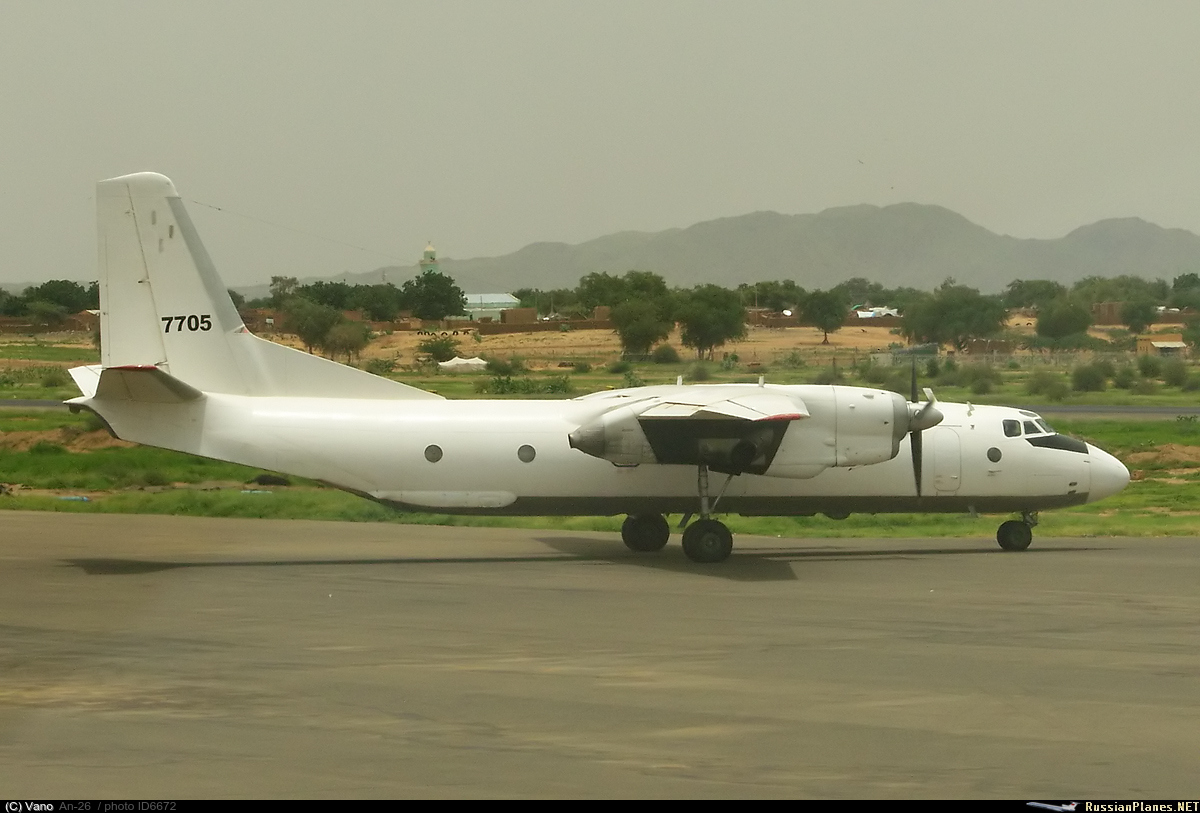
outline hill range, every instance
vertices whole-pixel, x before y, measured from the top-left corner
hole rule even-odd
[[[1069,286],[1083,277],[1129,275],[1168,280],[1185,272],[1200,272],[1200,236],[1184,229],[1166,229],[1137,218],[1111,219],[1081,227],[1058,239],[1024,239],[996,234],[941,206],[905,203],[883,207],[862,205],[829,209],[815,214],[786,215],[773,212],[757,212],[654,233],[625,231],[576,244],[536,242],[506,256],[466,259],[439,256],[440,268],[468,292],[501,292],[523,287],[547,289],[576,287],[581,276],[596,271],[616,273],[637,269],[659,272],[671,285],[686,286],[709,282],[731,287],[743,282],[791,278],[806,289],[825,289],[852,277],[864,277],[890,287],[907,286],[930,291],[948,277],[987,293],[999,293],[1013,279],[1049,279]],[[377,282],[384,276],[397,284],[417,274],[418,266],[388,267],[346,278],[351,282]]]
[[[440,268],[469,293],[510,292],[519,288],[574,288],[583,275],[596,271],[620,274],[633,268],[661,273],[669,284],[684,287],[709,282],[731,287],[744,282],[791,279],[806,289],[826,289],[849,278],[864,277],[891,287],[907,286],[930,291],[948,277],[987,293],[998,293],[1014,279],[1049,279],[1068,286],[1086,276],[1110,277],[1125,274],[1170,281],[1179,274],[1200,271],[1200,236],[1184,229],[1166,229],[1137,218],[1110,219],[1083,226],[1057,239],[1026,239],[996,234],[941,206],[903,203],[881,207],[867,204],[829,209],[813,214],[788,215],[763,211],[657,232],[620,232],[577,244],[538,241],[505,256],[468,259],[440,256]],[[415,256],[413,266],[384,266],[365,273],[324,277],[356,283],[375,283],[385,279],[398,285],[419,273]],[[267,279],[259,285],[236,288],[249,299],[267,295]],[[2,286],[19,293],[24,284]],[[451,255],[452,246],[439,247]]]

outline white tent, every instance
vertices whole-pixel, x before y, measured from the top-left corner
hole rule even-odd
[[[450,360],[438,363],[439,369],[451,372],[464,372],[479,371],[486,368],[487,362],[483,359],[478,357],[470,358],[456,357]]]

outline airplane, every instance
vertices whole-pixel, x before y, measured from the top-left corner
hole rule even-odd
[[[101,363],[70,370],[83,395],[67,402],[71,409],[93,412],[121,439],[317,480],[400,510],[492,515],[625,515],[621,538],[632,551],[648,554],[663,549],[672,533],[666,514],[682,514],[682,549],[694,563],[717,563],[729,558],[734,542],[718,511],[752,516],[911,512],[1018,513],[998,527],[997,540],[1003,550],[1026,550],[1040,511],[1092,502],[1119,492],[1130,480],[1124,464],[1097,447],[1057,433],[1037,414],[1017,408],[939,402],[927,388],[925,401],[911,400],[891,391],[853,386],[678,383],[599,392],[567,400],[454,400],[259,338],[245,328],[171,180],[146,172],[100,181],[97,186]]]

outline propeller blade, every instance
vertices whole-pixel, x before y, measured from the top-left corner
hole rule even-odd
[[[936,406],[936,398],[930,388],[923,389],[927,401],[918,408],[918,395],[916,357],[913,356],[911,368],[911,394],[909,408],[909,434],[915,486],[918,498],[922,497],[923,450],[922,431],[937,425],[942,421],[944,416]]]
[[[921,432],[918,430],[910,433],[910,440],[912,455],[914,478],[918,499],[922,496],[923,445]]]

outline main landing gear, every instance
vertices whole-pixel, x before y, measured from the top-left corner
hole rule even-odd
[[[683,549],[688,558],[697,563],[718,563],[728,558],[733,548],[732,534],[722,522],[712,518],[711,514],[724,492],[724,487],[710,506],[708,484],[708,467],[701,462],[698,474],[698,489],[700,501],[700,518],[685,529],[682,538]],[[662,514],[635,514],[627,517],[622,527],[622,538],[627,547],[636,552],[654,552],[662,549],[669,539],[669,526]],[[680,524],[685,525],[692,515],[688,514]],[[725,487],[734,476],[729,475]]]
[[[731,553],[733,545],[732,534],[721,521],[709,518],[703,518],[694,522],[685,529],[682,540],[684,552],[693,561],[699,563],[718,563],[728,558]]]
[[[655,552],[660,550],[668,543],[670,532],[669,524],[662,514],[638,514],[628,516],[623,524],[621,532],[623,541],[630,550],[637,552]]]
[[[1032,540],[1032,528],[1038,524],[1037,512],[1024,512],[1021,520],[1012,520],[1002,523],[999,527],[997,533],[997,540],[1001,548],[1007,551],[1020,551],[1028,548]]]

